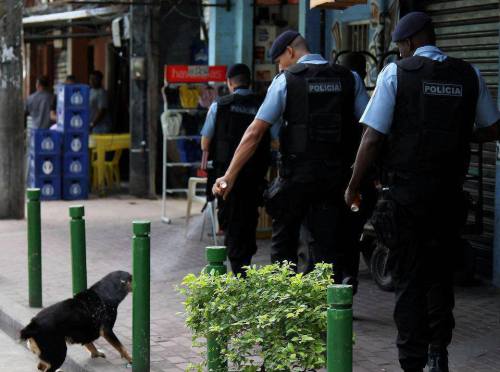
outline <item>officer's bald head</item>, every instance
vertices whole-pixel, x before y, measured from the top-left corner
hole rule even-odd
[[[307,52],[308,54],[309,50],[309,47],[307,42],[305,38],[300,35],[298,35],[290,45],[290,47],[298,51]]]
[[[284,70],[293,65],[303,56],[309,54],[309,49],[307,41],[300,35],[298,35],[284,50],[275,61],[278,63],[280,71]]]
[[[435,30],[432,22],[431,22],[424,26],[424,28],[411,37],[413,43],[417,45],[418,44],[417,48],[421,46],[428,45],[435,45],[436,41]]]

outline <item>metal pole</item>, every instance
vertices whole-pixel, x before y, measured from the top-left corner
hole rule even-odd
[[[223,246],[212,246],[206,248],[206,256],[208,264],[205,269],[208,273],[212,273],[214,275],[222,275],[227,273],[227,268],[224,263],[227,258],[227,249]],[[221,372],[228,371],[227,361],[223,360],[221,356],[221,346],[217,343],[215,335],[209,335],[207,338],[207,366],[209,372]]]
[[[133,297],[133,353],[132,357],[133,361],[132,368],[133,372],[150,372],[150,222],[146,221],[133,221],[133,289],[132,293]]]
[[[72,269],[73,289],[73,296],[87,289],[86,249],[86,237],[85,230],[84,209],[84,205],[79,205],[69,207],[69,214],[71,218],[70,224],[71,244]]]
[[[328,310],[327,311],[327,372],[352,372],[352,354],[353,338],[352,319],[353,315],[352,310],[352,285],[334,285],[328,288],[327,295]]]
[[[41,235],[40,195],[41,195],[40,189],[36,188],[27,190],[27,196],[28,200],[27,205],[27,221],[28,243],[28,271],[29,293],[29,306],[32,307],[38,308],[42,307],[42,288]]]

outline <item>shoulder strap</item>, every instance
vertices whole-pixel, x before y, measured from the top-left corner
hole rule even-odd
[[[351,70],[339,64],[335,63],[333,63],[329,64],[330,69],[331,67],[336,73],[343,74],[352,74]]]
[[[416,71],[420,69],[424,66],[424,64],[431,60],[427,58],[419,56],[415,56],[406,58],[403,59],[395,62],[397,66],[403,70],[408,71]]]
[[[235,96],[234,94],[231,94],[217,98],[217,104],[222,106],[227,105],[228,105],[234,102],[235,98]]]
[[[287,71],[293,74],[299,74],[305,71],[309,68],[307,64],[303,63],[296,63],[287,69]]]

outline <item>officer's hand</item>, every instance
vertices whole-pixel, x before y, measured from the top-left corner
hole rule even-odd
[[[215,182],[212,189],[213,194],[217,196],[222,196],[224,200],[226,199],[232,188],[234,183],[229,177],[225,176],[224,177],[218,178]]]
[[[345,192],[344,198],[347,205],[350,208],[355,202],[359,197],[359,192],[354,190],[349,187],[348,187]]]

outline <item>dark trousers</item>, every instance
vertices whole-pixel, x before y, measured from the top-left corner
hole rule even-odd
[[[225,234],[225,242],[228,252],[228,256],[233,273],[245,275],[244,266],[250,266],[252,257],[257,252],[256,235],[256,231],[258,220],[258,207],[261,200],[261,189],[258,185],[252,184],[245,185],[241,183],[236,184],[226,200],[219,198],[218,202],[219,210],[218,216],[220,225]]]
[[[271,254],[271,262],[278,262],[287,261],[297,264],[299,239],[301,226],[303,222],[307,230],[307,241],[309,257],[309,263],[305,269],[306,272],[311,271],[315,263],[324,262],[333,264],[335,274],[334,278],[336,282],[341,282],[345,263],[345,246],[344,223],[349,212],[342,199],[341,192],[323,192],[318,189],[318,183],[296,183],[291,186],[288,196],[289,205],[284,213],[281,213],[273,218],[273,228]]]
[[[394,317],[398,331],[397,343],[401,367],[405,370],[422,369],[426,364],[429,351],[445,353],[451,341],[454,324],[453,310],[454,306],[453,277],[453,253],[459,238],[459,223],[451,205],[447,207],[436,201],[431,207],[425,206],[398,207],[397,227],[399,232],[399,242],[391,251],[389,260],[395,285],[396,302]],[[442,208],[433,207],[441,204]]]

